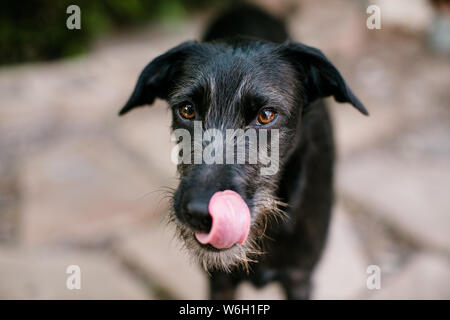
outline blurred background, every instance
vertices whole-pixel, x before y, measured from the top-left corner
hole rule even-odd
[[[186,39],[199,39],[206,25],[229,1],[222,0],[42,1],[3,3],[0,15],[0,299],[199,299],[207,297],[207,280],[202,271],[183,253],[171,227],[162,222],[169,206],[163,188],[177,186],[175,168],[170,159],[170,115],[164,101],[157,101],[152,108],[141,108],[120,119],[116,114],[130,94],[140,71],[152,59]],[[322,0],[254,0],[253,2],[285,20],[293,39],[318,47],[335,63],[353,90],[370,111],[370,117],[364,117],[349,106],[328,100],[334,123],[338,152],[336,183],[337,198],[327,247],[315,274],[314,299],[450,299],[450,5],[448,1],[408,0]],[[259,291],[247,283],[239,288],[239,298],[282,298],[280,287],[274,283]],[[68,30],[66,8],[75,2],[81,9],[81,30]],[[73,264],[81,267],[81,290],[68,290],[66,268]],[[378,265],[381,269],[381,290],[369,290],[366,285],[368,265]],[[368,30],[366,9],[373,3],[381,9],[381,29]]]

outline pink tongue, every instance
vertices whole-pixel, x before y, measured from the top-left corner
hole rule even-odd
[[[248,235],[250,227],[250,212],[248,206],[238,193],[230,190],[226,190],[221,192],[217,192],[210,198],[208,209],[212,219],[212,226],[209,233],[196,232],[195,235],[198,241],[203,244],[209,244],[218,249],[230,248],[237,243],[242,244],[244,243]]]

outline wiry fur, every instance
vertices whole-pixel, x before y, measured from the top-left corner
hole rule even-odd
[[[233,166],[233,183],[237,185],[244,185],[249,183],[250,179],[257,179],[264,187],[257,190],[254,195],[252,201],[252,215],[251,226],[248,238],[243,245],[239,244],[225,250],[218,250],[211,247],[206,248],[195,239],[194,230],[178,219],[174,210],[171,211],[168,217],[170,222],[175,224],[177,235],[181,238],[184,247],[196,261],[208,272],[214,270],[221,270],[225,272],[230,272],[236,268],[244,268],[248,273],[249,269],[249,262],[256,262],[259,256],[265,254],[263,243],[267,239],[266,230],[268,225],[276,223],[288,218],[284,210],[288,205],[277,198],[276,194],[278,183],[279,182],[276,176],[269,176],[259,175],[259,171],[261,164],[252,165]],[[244,143],[247,154],[253,151],[259,152],[258,147],[246,140],[244,136],[238,136],[238,138],[233,140],[225,140],[223,144],[230,143],[237,145]],[[177,166],[180,178],[186,177],[195,165],[189,165],[182,163]],[[199,142],[191,140],[191,157],[193,160],[194,145]],[[223,131],[223,136],[225,139],[226,135]],[[278,159],[272,159],[272,161],[278,161]],[[270,142],[268,152],[270,153]]]
[[[325,106],[320,98],[334,96],[337,101],[349,103],[366,115],[366,110],[347,85],[336,68],[319,50],[296,42],[286,41],[287,35],[282,22],[253,7],[243,6],[226,12],[213,23],[207,32],[203,44],[193,41],[185,42],[156,58],[145,67],[129,100],[119,114],[123,114],[136,107],[152,103],[157,97],[168,101],[172,111],[172,129],[187,129],[193,137],[194,122],[181,118],[179,108],[187,103],[195,106],[196,120],[201,121],[203,130],[214,128],[222,132],[228,129],[263,129],[255,121],[261,108],[269,107],[274,109],[278,116],[266,129],[279,129],[279,158],[276,163],[279,170],[273,175],[262,175],[260,169],[264,166],[261,161],[255,164],[179,164],[178,169],[180,184],[172,195],[173,211],[169,216],[169,221],[176,225],[177,233],[192,256],[210,275],[211,298],[232,298],[236,287],[241,281],[250,280],[257,288],[271,281],[280,281],[288,298],[303,299],[310,297],[312,272],[320,257],[326,238],[333,199],[333,176],[334,148],[331,123]],[[196,231],[207,232],[211,222],[207,205],[214,192],[232,190],[239,194],[249,207],[251,215],[251,227],[247,240],[228,249],[219,250],[199,243],[194,236]],[[194,219],[187,207],[194,202],[199,206]],[[258,146],[246,143],[248,153]],[[201,147],[202,142],[192,142],[191,153],[195,143]]]
[[[219,250],[211,248],[207,249],[196,240],[194,235],[194,231],[178,220],[172,210],[168,216],[169,222],[175,224],[178,237],[182,239],[183,246],[194,260],[201,265],[203,269],[207,272],[219,270],[229,273],[236,268],[242,268],[249,273],[249,262],[256,262],[259,256],[265,254],[264,248],[262,246],[263,240],[267,239],[266,231],[269,223],[277,223],[281,220],[287,218],[286,213],[279,207],[284,207],[288,205],[280,201],[276,200],[269,196],[263,195],[255,208],[255,215],[257,218],[252,222],[249,237],[243,245],[238,244],[226,250]]]

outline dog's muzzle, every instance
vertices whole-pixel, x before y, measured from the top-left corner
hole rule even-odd
[[[191,218],[189,223],[195,225],[203,225],[203,230],[195,232],[196,239],[202,244],[208,244],[217,249],[226,249],[238,244],[243,244],[246,240],[249,234],[251,217],[250,216],[250,211],[246,203],[237,192],[230,190],[216,192],[209,201],[208,208],[208,213],[212,221],[209,232],[203,232],[206,223],[205,216],[197,214],[199,210],[195,206],[188,204],[188,214]]]

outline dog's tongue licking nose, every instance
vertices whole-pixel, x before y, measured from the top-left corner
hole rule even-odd
[[[198,241],[203,244],[209,244],[218,249],[224,249],[229,248],[238,243],[243,245],[248,235],[250,227],[250,212],[248,206],[239,194],[230,190],[226,190],[221,192],[217,192],[210,198],[208,209],[212,219],[212,226],[209,233],[204,233],[196,232],[195,235]]]

